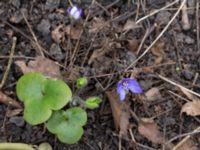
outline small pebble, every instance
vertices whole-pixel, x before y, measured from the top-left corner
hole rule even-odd
[[[182,76],[183,75],[185,79],[190,80],[192,80],[194,76],[194,74],[188,70],[183,70],[182,72]]]
[[[51,26],[49,20],[45,19],[40,20],[42,21],[37,25],[37,30],[44,36],[48,35],[50,32],[50,28]]]

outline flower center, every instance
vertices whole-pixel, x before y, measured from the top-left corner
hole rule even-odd
[[[121,84],[125,87],[123,88],[127,88],[128,87],[128,83],[129,82],[125,81]]]

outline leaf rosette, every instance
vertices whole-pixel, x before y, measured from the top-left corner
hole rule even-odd
[[[18,98],[23,102],[25,106],[24,113],[24,119],[29,123],[32,125],[35,125],[43,123],[49,119],[52,114],[53,109],[54,110],[59,110],[65,106],[71,99],[72,95],[71,89],[69,87],[64,81],[56,79],[50,78],[48,78],[39,73],[28,73],[24,75],[18,80],[16,87],[16,90]]]

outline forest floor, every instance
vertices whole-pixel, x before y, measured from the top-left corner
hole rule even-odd
[[[9,0],[0,0],[0,7],[0,130],[0,142],[21,142],[38,145],[43,142],[47,142],[51,144],[54,150],[114,150],[119,149],[126,150],[130,149],[139,150],[156,150],[160,149],[167,150],[200,150],[200,93],[200,79],[199,75],[200,65],[200,50],[199,31],[200,13],[198,0],[129,0],[70,0]],[[61,143],[57,138],[46,130],[45,125],[31,126],[23,120],[23,104],[17,99],[15,87],[17,81],[29,68],[41,72],[47,67],[51,68],[49,74],[55,70],[51,64],[45,66],[46,59],[56,63],[60,70],[59,74],[65,82],[69,84],[75,94],[75,83],[77,79],[84,76],[88,78],[88,86],[78,95],[85,99],[89,96],[97,95],[102,98],[102,103],[98,109],[88,111],[88,121],[82,138],[77,144],[69,145]],[[133,94],[129,93],[124,101],[120,101],[116,90],[117,84],[123,78],[135,78],[143,90],[143,94]],[[72,20],[67,11],[71,5],[76,5],[83,11],[80,20]],[[12,53],[13,37],[18,39]],[[30,62],[34,62],[38,65],[33,67]],[[10,100],[16,103],[10,104]]]

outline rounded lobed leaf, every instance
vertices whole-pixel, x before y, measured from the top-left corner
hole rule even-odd
[[[87,120],[87,115],[86,111],[79,107],[72,107],[74,108],[70,108],[64,113],[62,114],[69,120],[67,121],[71,124],[82,126],[84,126],[86,124]]]
[[[99,105],[101,102],[102,101],[99,97],[95,96],[93,97],[89,97],[91,98],[86,99],[85,103],[85,107],[90,109],[94,109],[99,107]]]
[[[72,95],[71,89],[69,87],[64,81],[55,79],[48,79],[44,81],[44,95],[43,99],[46,103],[46,105],[49,105],[52,110],[58,110],[65,106],[71,99]]]
[[[24,117],[27,122],[33,125],[36,125],[44,122],[48,120],[52,114],[52,110],[58,110],[65,106],[71,99],[72,95],[71,91],[67,84],[61,80],[54,79],[50,78],[45,78],[42,74],[38,73],[28,73],[21,77],[17,83],[16,89],[17,91],[17,95],[21,101],[23,101],[25,105]]]
[[[72,108],[70,108],[66,111],[58,111],[54,112],[50,119],[48,120],[47,125],[47,129],[52,133],[56,134],[61,142],[72,144],[76,143],[81,137],[83,133],[83,129],[82,126],[86,124],[87,120],[87,116],[86,112],[82,108],[76,107]]]
[[[72,124],[62,124],[60,127],[60,129],[57,134],[58,139],[62,142],[65,143],[70,144],[74,144],[78,142],[81,138],[83,134],[83,132],[84,132],[82,127],[81,126],[77,126]]]
[[[52,110],[49,109],[48,105],[45,105],[43,101],[40,100],[42,99],[36,99],[38,100],[29,101],[25,102],[24,117],[24,118],[29,124],[34,125],[40,124],[44,122],[49,119],[52,113]]]
[[[43,88],[43,84],[45,80],[45,78],[42,74],[36,73],[28,73],[24,75],[18,80],[16,87],[16,91],[18,98],[22,101],[26,101],[36,99],[42,99],[40,98],[44,95],[42,95]]]

